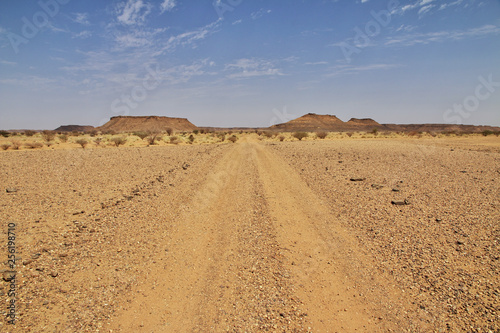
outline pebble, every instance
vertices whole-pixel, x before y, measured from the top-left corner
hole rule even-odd
[[[407,199],[403,200],[393,200],[392,199],[391,204],[396,205],[408,205],[409,203]]]
[[[366,178],[356,177],[352,177],[354,178],[350,178],[350,182],[351,181],[355,182],[362,181],[366,180]]]
[[[8,193],[16,193],[18,190],[19,189],[13,188],[7,188],[6,191]]]

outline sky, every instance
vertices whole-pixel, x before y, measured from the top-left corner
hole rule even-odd
[[[288,121],[308,113],[332,114],[345,121],[351,118],[371,118],[381,123],[444,123],[500,126],[500,0],[418,0],[408,1],[386,0],[138,0],[1,0],[0,8],[0,129],[54,129],[61,125],[73,124],[99,126],[118,115],[141,116],[155,115],[187,118],[197,126],[235,126],[260,127]]]

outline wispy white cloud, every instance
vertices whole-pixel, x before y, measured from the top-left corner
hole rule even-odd
[[[236,25],[242,23],[242,19],[238,19],[240,20],[237,20],[233,22],[232,21],[232,25]]]
[[[260,10],[251,13],[250,16],[253,20],[255,20],[261,17],[266,14],[269,14],[273,11],[269,10],[266,10],[262,8]]]
[[[321,62],[306,62],[305,65],[328,65],[328,62],[324,61],[319,61]]]
[[[73,21],[80,24],[85,25],[90,25],[90,22],[88,18],[88,13],[74,13],[74,15],[72,18]]]
[[[80,33],[74,34],[72,38],[79,38],[84,39],[88,38],[92,36],[92,32],[87,30],[83,30],[85,31],[81,31]]]
[[[345,75],[356,74],[362,72],[378,70],[387,70],[402,67],[401,65],[397,64],[371,64],[369,65],[356,66],[352,65],[338,65],[333,67],[329,69],[329,72],[324,76],[328,77],[332,77],[341,75]]]
[[[144,23],[147,15],[151,12],[151,4],[146,3],[142,0],[129,0],[124,4],[119,4],[116,9],[118,23],[119,22],[126,25],[135,25]]]
[[[388,37],[385,42],[385,45],[389,46],[398,45],[411,46],[419,44],[428,44],[434,42],[443,42],[449,40],[460,40],[468,38],[476,38],[491,35],[496,35],[500,34],[500,27],[493,25],[485,25],[483,26],[466,30],[442,31],[426,33],[416,33],[393,37]]]
[[[176,5],[176,4],[175,0],[164,0],[160,6],[161,12],[162,13],[166,12],[164,11],[169,11],[173,9]]]
[[[0,60],[0,64],[3,65],[14,66],[18,64],[15,62],[8,61],[4,60]]]
[[[225,71],[232,72],[226,76],[229,78],[245,78],[263,76],[270,76],[283,75],[278,68],[275,68],[273,64],[269,61],[265,60],[252,59],[242,58],[244,59],[239,59],[234,63],[225,65]]]

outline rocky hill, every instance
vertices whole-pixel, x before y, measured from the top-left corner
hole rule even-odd
[[[141,131],[149,131],[160,132],[168,130],[166,129],[171,129],[177,132],[188,131],[199,129],[185,118],[178,118],[159,116],[117,116],[112,118],[107,123],[95,129],[102,131],[128,132]]]
[[[90,131],[94,129],[94,127],[89,125],[62,125],[55,129],[55,131],[68,132],[75,132],[73,131],[81,132],[85,132]]]

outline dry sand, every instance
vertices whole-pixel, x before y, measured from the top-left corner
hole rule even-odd
[[[250,134],[234,144],[13,151],[0,152],[0,192],[3,250],[7,253],[7,222],[16,221],[17,279],[17,332],[221,332],[308,332],[464,331],[499,332],[500,186],[500,146],[498,137],[478,138],[392,139],[353,139],[295,142],[259,142]],[[3,319],[0,331],[15,331]],[[5,302],[9,282],[2,282]],[[394,206],[391,201],[407,204]],[[7,194],[6,188],[18,190]]]

